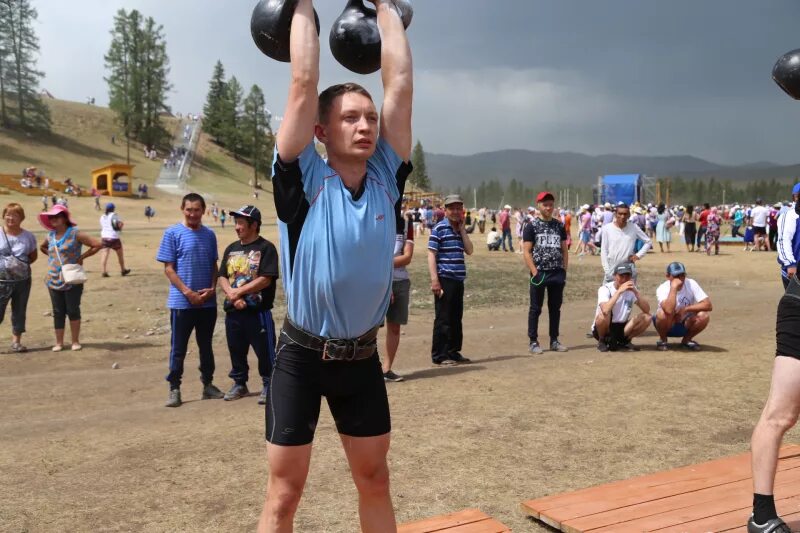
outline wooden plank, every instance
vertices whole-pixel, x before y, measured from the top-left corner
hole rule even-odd
[[[714,515],[733,509],[737,509],[740,504],[746,507],[752,502],[752,479],[746,479],[733,483],[711,487],[701,490],[645,502],[622,508],[569,520],[562,523],[562,531],[622,531],[629,527],[636,531],[641,531],[641,524],[646,523],[649,528],[661,523],[668,525],[665,521],[673,520],[677,523]],[[776,481],[776,492],[782,493],[800,487],[800,467],[779,472]]]
[[[750,454],[746,453],[712,461],[575,491],[522,502],[521,506],[524,513],[565,532],[615,533],[649,531],[660,529],[682,531],[712,531],[742,527],[747,519],[752,498]],[[776,490],[779,511],[783,516],[800,518],[800,445],[785,445],[780,449]],[[781,512],[781,505],[788,507]]]
[[[733,510],[711,517],[696,521],[686,522],[666,528],[649,530],[652,531],[659,531],[659,533],[681,533],[689,531],[708,531],[717,532],[732,529],[744,530],[743,529],[751,512],[751,505],[748,505],[743,508]],[[784,498],[776,501],[776,506],[779,513],[788,516],[800,513],[800,495],[796,495],[789,498]]]
[[[510,531],[507,527],[493,519],[478,509],[468,509],[462,511],[398,525],[398,533],[429,533],[443,531],[455,533],[494,533],[504,531]],[[479,529],[459,529],[474,525]]]
[[[694,465],[687,466],[671,470],[610,483],[563,494],[557,494],[523,502],[524,508],[538,515],[551,509],[572,505],[606,495],[610,490],[625,495],[631,495],[652,490],[658,487],[672,483],[685,483],[689,480],[713,479],[715,473],[717,478],[727,478],[733,472],[739,473],[745,479],[750,470],[750,457],[747,453]],[[800,457],[800,445],[786,445],[781,448],[779,458],[783,459],[795,457]]]
[[[657,501],[680,494],[690,494],[715,487],[743,481],[749,481],[751,477],[749,473],[750,468],[748,463],[748,474],[737,469],[726,473],[716,473],[706,478],[704,469],[693,474],[693,479],[671,483],[659,484],[657,478],[651,486],[632,493],[628,491],[608,491],[601,496],[591,500],[547,510],[546,514],[553,520],[559,523],[566,522],[578,518],[616,510],[652,501]],[[795,469],[800,468],[800,457],[794,457],[779,462],[779,471]]]
[[[715,499],[688,506],[662,509],[661,512],[630,521],[614,523],[605,527],[588,527],[580,531],[590,531],[594,533],[623,533],[658,530],[667,528],[684,526],[694,523],[703,523],[707,520],[714,524],[716,517],[732,513],[735,517],[738,512],[739,524],[744,524],[752,504],[752,488],[750,480],[745,480],[734,493],[718,490],[712,490],[708,492],[717,494]],[[779,473],[776,482],[776,493],[784,499],[800,495],[800,478],[797,473],[798,469]]]

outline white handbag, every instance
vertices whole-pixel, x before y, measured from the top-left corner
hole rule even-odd
[[[53,241],[52,246],[54,246],[58,259],[61,265],[61,276],[65,284],[70,285],[80,285],[85,283],[88,278],[81,264],[64,264],[61,258],[57,245]]]

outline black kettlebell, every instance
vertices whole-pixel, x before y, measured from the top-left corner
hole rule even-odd
[[[251,34],[256,45],[264,54],[278,61],[290,62],[290,33],[292,20],[297,4],[297,0],[260,0],[254,8],[251,18]],[[320,32],[320,22],[315,9],[314,14],[318,36]]]
[[[773,68],[772,75],[773,80],[790,96],[795,99],[800,99],[800,49],[796,49],[785,54],[778,59]]]
[[[361,74],[370,74],[380,69],[381,55],[381,44],[376,11],[366,6],[362,0],[349,0],[344,10],[334,23],[330,35],[329,42],[332,53],[339,63],[349,70]],[[393,0],[394,5],[401,17],[405,28],[410,25],[413,15],[413,9],[409,0]]]

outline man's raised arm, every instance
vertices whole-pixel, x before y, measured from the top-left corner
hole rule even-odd
[[[413,89],[413,73],[411,52],[406,33],[401,18],[391,0],[373,0],[377,9],[378,24],[381,36],[381,66],[384,97],[381,113],[380,136],[385,139],[398,155],[406,162],[410,159],[412,139],[411,124]]]
[[[281,160],[288,163],[294,161],[313,138],[318,106],[319,56],[319,40],[316,30],[312,0],[299,0],[291,25],[290,49],[291,59],[291,79],[288,98],[283,120],[277,134],[277,147]]]

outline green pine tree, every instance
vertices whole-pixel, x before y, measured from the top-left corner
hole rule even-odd
[[[222,63],[218,60],[215,66],[209,85],[209,89],[203,111],[204,115],[203,122],[203,128],[206,133],[219,142],[221,137],[223,116],[223,107],[226,96],[226,90],[225,71]]]
[[[168,109],[166,102],[166,92],[172,88],[167,78],[169,70],[169,60],[166,50],[166,42],[163,32],[163,26],[157,25],[153,17],[147,17],[143,27],[140,61],[140,77],[142,101],[142,123],[139,138],[144,144],[152,146],[161,144],[169,139],[169,135],[162,122],[160,116],[161,112]]]
[[[108,83],[110,107],[116,114],[128,142],[128,161],[130,161],[130,140],[135,139],[148,146],[155,146],[163,143],[170,137],[160,118],[161,111],[168,110],[166,103],[166,93],[171,87],[167,79],[169,65],[163,28],[151,17],[145,19],[136,9],[128,13],[121,8],[114,17],[111,46],[105,57],[106,66],[111,74],[104,80]]]
[[[256,189],[259,185],[259,173],[268,178],[274,143],[263,92],[257,85],[253,85],[243,104],[243,114],[241,118],[241,127],[243,152],[251,159],[254,173],[253,184]]]
[[[31,5],[29,0],[1,0],[0,6],[0,119],[5,125],[27,130],[49,130],[51,123],[49,109],[39,96],[38,91],[39,83],[44,74],[36,69],[36,56],[39,51],[38,39],[33,24],[38,17],[38,13]]]
[[[427,173],[424,150],[420,141],[418,140],[412,152],[411,161],[413,168],[408,180],[419,189],[425,191],[431,190],[431,183]]]
[[[10,122],[8,112],[8,107],[6,102],[7,94],[7,77],[10,71],[8,62],[9,58],[9,49],[7,25],[4,16],[4,8],[2,3],[0,3],[0,127],[6,127],[10,126]]]
[[[221,108],[222,111],[220,127],[221,129],[219,139],[222,145],[236,156],[241,156],[243,151],[243,144],[242,133],[240,129],[241,125],[243,90],[241,85],[234,75],[227,81],[224,97]]]

